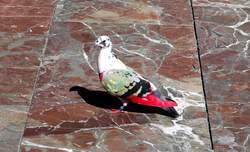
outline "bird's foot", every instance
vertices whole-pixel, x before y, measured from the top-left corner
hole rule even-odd
[[[124,104],[123,102],[123,105],[119,108],[121,109],[111,109],[112,111],[112,113],[117,113],[121,112],[124,113],[125,111],[124,112],[124,107],[128,106],[127,105],[126,101]]]

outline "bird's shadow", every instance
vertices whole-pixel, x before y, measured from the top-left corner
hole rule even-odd
[[[123,104],[121,100],[119,98],[115,97],[104,91],[96,91],[87,89],[83,87],[77,86],[72,86],[74,87],[70,88],[70,91],[77,91],[80,96],[86,101],[86,103],[93,105],[97,107],[108,109],[119,109],[122,104]],[[155,113],[167,116],[169,116],[169,114],[161,108],[157,107],[147,106],[129,102],[127,106],[124,109],[124,111],[132,112],[147,113]]]

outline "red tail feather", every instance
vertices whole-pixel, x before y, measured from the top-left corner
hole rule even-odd
[[[159,107],[172,107],[177,106],[177,103],[173,101],[167,100],[163,100],[156,97],[151,93],[152,94],[150,94],[145,97],[141,97],[133,96],[133,95],[126,98],[129,100],[135,103],[145,105]]]

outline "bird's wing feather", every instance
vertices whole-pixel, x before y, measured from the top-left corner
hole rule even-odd
[[[114,70],[110,70],[103,73],[102,79],[102,83],[104,87],[107,91],[113,95],[124,97],[127,95],[131,95],[127,93],[129,92],[132,93],[131,90],[137,91],[140,89],[138,83],[141,83],[141,81],[137,73],[133,71],[120,69],[112,69]]]
[[[151,84],[150,82],[144,79],[138,74],[134,71],[130,70],[123,70],[113,69],[115,70],[110,70],[106,72],[104,72],[101,80],[104,87],[110,94],[129,100],[136,103],[150,106],[165,107],[172,107],[178,105],[173,101],[169,101],[161,99],[154,95]]]

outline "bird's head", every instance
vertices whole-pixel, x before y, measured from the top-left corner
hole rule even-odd
[[[112,45],[110,38],[107,36],[102,36],[98,37],[98,38],[95,42],[95,46],[96,46],[102,49],[105,48],[111,47]]]

